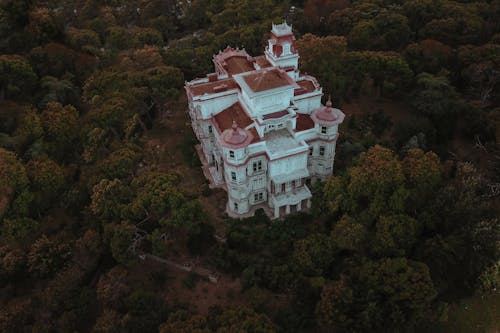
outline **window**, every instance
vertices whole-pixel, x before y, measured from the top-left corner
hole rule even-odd
[[[211,125],[209,125],[208,127],[208,131],[211,135],[213,132],[213,130]]]
[[[237,177],[236,179],[236,174],[233,170],[233,172],[231,172],[231,177],[232,181],[236,181]]]
[[[282,183],[281,187],[281,191],[284,192],[286,191],[286,183]]]
[[[314,149],[311,145],[311,147],[309,147],[309,156],[312,156],[313,154]]]
[[[327,127],[323,126],[321,128],[321,132],[322,134],[326,134],[327,132]]]
[[[235,155],[234,151],[230,150],[229,153],[230,158],[234,158],[235,156]]]
[[[259,193],[255,193],[254,196],[254,201],[262,201],[263,199],[263,193],[261,192]]]
[[[325,148],[324,146],[320,146],[319,150],[319,154],[320,156],[324,156],[325,154]]]
[[[234,203],[234,211],[236,211],[237,213],[238,209],[238,204],[236,203]]]
[[[254,162],[253,165],[253,170],[254,172],[259,171],[263,170],[262,169],[262,161],[256,161],[258,162]]]

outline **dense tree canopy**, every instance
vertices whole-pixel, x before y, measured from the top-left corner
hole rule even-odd
[[[498,293],[500,230],[498,204],[500,117],[500,1],[408,0],[395,1],[299,0],[195,0],[187,1],[91,0],[75,1],[3,0],[0,4],[0,332],[343,332],[459,330],[461,319],[472,323],[475,312],[455,315],[463,297],[476,297],[489,310],[488,295]],[[293,26],[302,74],[315,76],[335,105],[348,115],[340,128],[333,175],[309,187],[313,195],[312,210],[272,221],[259,209],[251,219],[233,220],[225,215],[224,193],[205,184],[193,146],[196,140],[187,125],[184,82],[213,72],[212,55],[229,46],[243,48],[253,57],[263,54],[271,25],[285,20]],[[445,320],[455,314],[452,329]],[[220,279],[215,285],[207,277]]]

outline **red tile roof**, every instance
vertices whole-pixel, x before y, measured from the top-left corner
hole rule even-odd
[[[304,114],[298,113],[297,116],[298,116],[296,120],[296,131],[302,131],[310,129],[314,127],[314,122],[311,118],[309,114]]]
[[[315,86],[314,85],[311,81],[307,80],[299,80],[301,81],[297,81],[297,85],[298,83],[300,87],[306,90],[306,92],[311,92],[315,90]]]
[[[236,122],[239,128],[244,128],[252,123],[251,119],[244,110],[239,102],[236,103],[225,109],[219,113],[214,116],[213,118],[220,132],[221,132],[232,127],[233,121],[237,121]]]
[[[256,129],[253,127],[249,129],[249,130],[253,137],[253,141],[252,139],[251,143],[255,143],[256,142],[261,141],[261,138],[260,138],[258,133]]]
[[[234,57],[227,58],[225,61],[225,65],[224,67],[227,71],[229,75],[232,75],[246,72],[255,70],[255,69],[252,62],[250,61],[245,57],[237,56],[232,56]]]
[[[284,72],[277,69],[268,70],[260,71],[243,76],[243,78],[248,86],[255,92],[259,92],[293,84],[289,76]]]
[[[261,56],[254,57],[254,61],[262,68],[270,67],[272,66],[267,59],[265,55],[261,55]]]
[[[262,117],[264,120],[269,119],[274,119],[279,118],[289,113],[287,110],[283,110],[283,111],[274,112],[274,113],[267,114]]]
[[[203,83],[187,86],[189,91],[191,92],[193,96],[199,96],[205,94],[211,94],[227,90],[238,88],[238,86],[234,80],[234,79],[231,78],[215,81]]]

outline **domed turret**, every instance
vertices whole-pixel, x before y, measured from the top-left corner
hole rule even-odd
[[[237,123],[234,120],[231,129],[227,129],[222,133],[221,138],[221,144],[225,147],[236,149],[245,147],[252,141],[253,137],[251,133],[245,130],[238,127]]]
[[[311,118],[317,123],[324,126],[331,126],[342,123],[345,117],[344,113],[340,110],[332,107],[332,103],[330,97],[325,105],[312,113]]]

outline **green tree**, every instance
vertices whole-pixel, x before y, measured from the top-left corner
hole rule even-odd
[[[71,256],[71,252],[69,247],[67,244],[51,240],[45,235],[40,236],[32,246],[28,254],[28,267],[30,272],[34,277],[41,278],[45,278],[50,276],[67,265]]]
[[[175,186],[178,182],[178,177],[171,173],[150,172],[135,178],[132,182],[132,186],[136,191],[136,196],[131,205],[131,214],[136,219],[143,219],[148,216],[152,216],[158,219],[162,219],[172,211],[177,212],[175,218],[171,221],[175,224],[178,223],[182,224],[184,218],[197,217],[189,214],[199,214],[196,210],[191,212],[187,206],[185,209],[177,211],[185,201],[184,197]]]
[[[208,333],[212,332],[207,326],[207,320],[204,316],[197,314],[192,314],[185,310],[180,310],[170,313],[167,321],[160,326],[159,331],[161,333],[177,332],[180,333]]]
[[[118,149],[114,151],[106,158],[98,163],[98,169],[100,169],[100,175],[102,178],[113,179],[122,179],[133,176],[137,163],[142,159],[142,155],[139,151],[139,147],[135,147],[131,145],[131,146]]]
[[[241,331],[246,332],[260,332],[265,333],[276,332],[277,328],[265,314],[259,314],[248,308],[244,307],[234,307],[225,309],[215,318],[216,328],[216,332],[237,332]]]
[[[375,254],[382,257],[401,256],[407,256],[411,253],[411,249],[417,241],[419,226],[416,220],[406,215],[393,215],[391,216],[380,216],[380,217],[376,224],[376,229],[373,241],[372,250]]]
[[[126,215],[126,208],[132,196],[129,188],[117,179],[112,180],[102,179],[99,183],[94,186],[92,191],[90,209],[93,214],[104,220],[118,220]]]
[[[54,204],[53,201],[60,197],[61,193],[67,185],[65,177],[64,169],[51,159],[41,159],[39,160],[31,160],[27,165],[27,173],[30,180],[32,190],[35,196],[36,209],[40,211],[45,209]]]
[[[342,250],[346,250],[360,252],[364,249],[368,235],[367,231],[365,226],[357,222],[348,215],[344,215],[339,222],[337,222],[332,230],[331,235],[335,246]]]
[[[127,296],[131,294],[131,285],[129,280],[129,273],[124,267],[119,265],[114,267],[107,272],[101,275],[97,284],[96,291],[97,298],[100,304],[105,308],[115,310],[123,310]]]
[[[299,240],[294,243],[294,247],[293,258],[296,263],[298,270],[309,276],[325,275],[328,272],[333,261],[333,245],[331,239],[325,235],[316,233],[310,235],[304,239]]]
[[[428,268],[425,264],[408,260],[404,258],[397,259],[384,259],[366,262],[360,269],[358,287],[365,298],[364,308],[360,315],[365,321],[366,329],[380,330],[395,329],[404,329],[410,327],[424,317],[431,304],[436,295],[432,281],[430,277]]]
[[[48,103],[42,114],[42,124],[47,142],[47,147],[50,154],[59,160],[65,159],[74,153],[76,140],[79,136],[79,115],[77,110],[71,105],[67,105],[63,107],[60,103],[52,102],[53,103]]]
[[[353,292],[351,288],[345,284],[344,280],[340,280],[328,284],[323,287],[320,298],[316,306],[316,316],[319,326],[326,331],[333,332],[342,332],[351,330],[354,325],[354,315],[351,313],[354,300]]]
[[[123,222],[118,224],[113,227],[113,232],[110,243],[111,252],[115,260],[120,263],[124,265],[129,265],[133,263],[137,260],[136,255],[132,251],[133,246],[136,232],[135,226],[130,224],[131,223]]]
[[[0,101],[2,101],[6,98],[14,98],[28,96],[35,84],[37,77],[28,61],[20,56],[14,55],[0,55]]]
[[[27,176],[25,167],[17,158],[15,154],[0,147],[0,217],[6,212],[11,202],[15,200],[16,196],[19,198],[23,192],[27,194],[26,190],[29,181]]]

